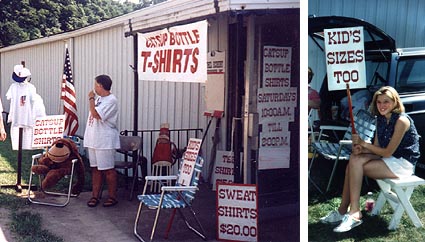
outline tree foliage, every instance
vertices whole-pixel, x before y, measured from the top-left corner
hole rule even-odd
[[[26,41],[49,36],[60,33],[74,30],[112,18],[142,8],[143,4],[136,4],[125,1],[121,3],[113,0],[0,0],[0,47],[4,47]]]

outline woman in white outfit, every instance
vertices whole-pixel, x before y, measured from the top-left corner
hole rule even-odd
[[[112,79],[106,75],[100,75],[95,78],[94,89],[88,93],[90,109],[84,136],[84,146],[88,149],[88,153],[90,162],[90,166],[92,170],[92,198],[86,203],[90,207],[98,206],[100,190],[102,186],[102,180],[103,174],[106,178],[106,182],[108,187],[108,198],[102,205],[106,207],[114,206],[117,202],[117,174],[114,167],[115,155],[116,149],[120,149],[119,132],[117,127],[118,117],[118,103],[117,99],[111,92]]]

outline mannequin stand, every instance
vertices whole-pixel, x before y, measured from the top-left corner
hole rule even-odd
[[[19,142],[18,146],[17,167],[17,181],[15,185],[1,185],[1,188],[13,188],[17,191],[15,192],[22,192],[22,189],[23,187],[27,189],[31,188],[31,190],[35,190],[36,188],[35,186],[23,185],[22,186],[21,182],[22,158],[22,144],[23,132],[23,128],[19,128]]]

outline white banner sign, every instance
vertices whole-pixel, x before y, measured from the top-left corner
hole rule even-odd
[[[51,115],[47,116],[41,117],[36,118],[35,123],[33,127],[32,147],[46,147],[51,146],[52,143],[58,139],[63,138],[63,135],[65,123],[65,115]]]
[[[225,60],[225,52],[215,51],[208,53],[207,70],[208,78],[205,85],[205,89],[206,111],[210,112],[216,110],[224,110],[225,90],[225,65],[226,67]]]
[[[257,111],[259,115],[259,123],[261,126],[259,148],[259,161],[258,166],[259,170],[289,168],[290,162],[290,141],[291,133],[289,129],[289,123],[295,121],[295,117],[298,100],[298,91],[297,87],[291,87],[292,51],[291,47],[271,46],[264,46],[263,51],[263,77],[258,89],[257,100]]]
[[[187,82],[200,82],[204,83],[207,79],[207,38],[208,22],[204,20],[195,23],[167,28],[153,32],[138,34],[138,65],[137,69],[140,80],[157,81]]]
[[[258,241],[258,197],[256,185],[236,184],[227,184],[217,183],[217,230],[219,240],[234,241]]]
[[[297,108],[297,87],[279,88],[275,88],[258,88],[258,100],[257,98],[258,105],[258,110],[261,118],[260,121],[263,125],[278,120],[287,120],[287,122],[295,122],[295,108]]]
[[[353,27],[351,28],[327,29],[324,30],[326,64],[327,68],[328,85],[329,91],[346,89],[348,83],[350,89],[362,88],[366,88],[366,74],[364,46],[363,27]]]
[[[190,185],[190,183],[194,169],[197,157],[198,157],[199,152],[202,140],[200,139],[191,138],[188,143],[188,145],[185,154],[184,152],[183,163],[181,169],[181,173],[178,181],[180,185],[186,186]]]

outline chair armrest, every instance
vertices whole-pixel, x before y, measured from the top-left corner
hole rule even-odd
[[[352,145],[352,140],[340,140],[339,143],[341,145]],[[365,142],[370,144],[372,143],[369,142]]]
[[[198,187],[194,186],[165,186],[161,187],[161,190],[164,191],[195,191],[199,190]]]
[[[42,157],[43,154],[41,153],[36,154],[32,155],[32,159],[35,160],[33,159],[38,159]]]
[[[318,128],[320,128],[320,130],[331,130],[342,131],[346,131],[347,129],[347,127],[345,126],[328,125],[327,125],[322,125]]]
[[[145,179],[146,181],[150,181],[165,180],[176,180],[177,178],[177,176],[173,175],[171,176],[146,176]]]
[[[322,125],[318,128],[320,129],[319,136],[317,140],[318,141],[322,141],[322,136],[324,133],[324,131],[332,131],[335,135],[335,131],[346,131],[347,129],[348,128],[344,126],[330,125]]]
[[[340,140],[339,143],[341,145],[351,145],[352,144],[352,140]]]

